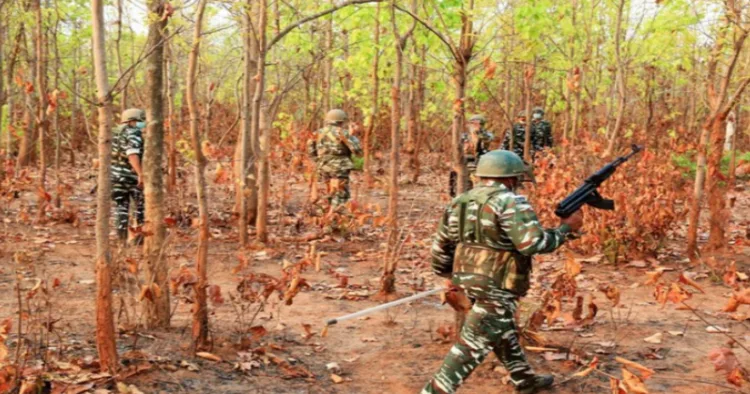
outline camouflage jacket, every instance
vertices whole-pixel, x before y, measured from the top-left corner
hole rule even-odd
[[[141,160],[143,156],[143,141],[141,129],[124,125],[120,125],[113,131],[112,148],[111,176],[114,182],[137,182],[137,175],[131,166],[128,157],[128,156],[136,154]]]
[[[338,126],[332,125],[328,125],[314,133],[314,138],[309,141],[307,147],[308,153],[317,163],[319,168],[328,168],[332,171],[342,170],[347,171],[353,169],[353,164],[351,158],[351,154],[362,154],[361,146],[358,138],[350,134],[348,130]]]
[[[544,148],[551,148],[553,145],[552,132],[550,123],[546,120],[539,120],[541,121],[532,122],[532,137],[535,141],[535,146],[540,147],[537,150]]]
[[[502,145],[502,149],[511,150],[523,158],[525,139],[525,124],[516,123],[511,131],[507,131]],[[549,128],[537,127],[537,124],[541,125],[542,121],[536,124],[532,124],[531,142],[530,153],[533,158],[535,153],[541,150],[546,146],[551,146],[551,130],[549,134],[549,145],[544,145],[545,138],[544,135]],[[511,134],[514,136],[513,145],[511,148],[510,143]],[[549,126],[549,123],[544,122]]]
[[[477,133],[469,132],[462,134],[461,139],[461,143],[464,155],[474,157],[477,159],[489,151],[491,142],[494,141],[494,137],[493,133],[484,129],[480,129]]]
[[[529,276],[531,268],[531,255],[551,252],[562,246],[571,230],[566,224],[554,229],[543,229],[534,210],[524,196],[518,195],[500,183],[491,180],[487,182],[455,198],[446,209],[440,223],[432,245],[432,269],[438,276],[449,277],[454,272],[467,272],[460,268],[488,262],[492,268],[485,272],[478,270],[471,271],[495,278],[500,282],[506,280],[520,282],[520,284],[499,283],[500,287],[515,292],[516,288],[526,286],[517,292],[522,296],[528,287]],[[511,272],[502,272],[499,279],[496,271],[503,268],[496,261],[487,261],[491,258],[503,259],[502,263],[508,262]],[[486,261],[474,261],[482,258]]]

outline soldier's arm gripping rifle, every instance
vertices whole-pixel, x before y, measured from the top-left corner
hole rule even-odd
[[[598,209],[609,210],[614,210],[614,200],[602,198],[597,189],[600,185],[615,173],[617,167],[621,165],[644,148],[635,144],[631,146],[632,151],[628,154],[620,157],[608,164],[586,179],[582,185],[564,199],[556,208],[555,213],[558,217],[566,218],[573,214],[586,204]]]

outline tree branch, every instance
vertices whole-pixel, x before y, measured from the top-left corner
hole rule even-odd
[[[456,60],[460,62],[460,57],[458,51],[453,44],[449,42],[448,38],[435,29],[433,26],[426,22],[410,11],[403,8],[397,5],[393,5],[396,9],[411,16],[414,20],[423,26],[431,32],[443,42],[449,49],[451,53]]]
[[[266,53],[276,44],[289,33],[303,24],[320,18],[335,12],[340,9],[353,5],[382,2],[385,0],[350,0],[336,6],[299,20],[281,30],[278,34],[269,41],[265,48]]]
[[[740,84],[737,90],[724,108],[722,112],[722,119],[726,118],[731,110],[736,106],[739,101],[742,94],[750,82],[750,77],[745,77]]]

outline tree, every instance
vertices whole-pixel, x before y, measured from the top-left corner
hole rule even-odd
[[[208,349],[208,333],[207,284],[208,242],[209,238],[208,217],[208,202],[206,180],[205,175],[206,159],[202,152],[201,136],[199,130],[199,117],[195,95],[196,76],[199,58],[202,24],[206,5],[208,0],[201,0],[197,7],[192,49],[189,56],[188,70],[186,79],[187,99],[190,115],[190,125],[191,137],[196,158],[195,163],[195,178],[199,212],[199,234],[196,270],[198,275],[198,282],[195,286],[196,298],[193,308],[193,318],[192,331],[195,349]]]
[[[145,214],[147,223],[147,236],[144,243],[146,286],[157,286],[164,291],[155,291],[153,300],[145,299],[146,319],[148,328],[163,328],[169,326],[170,312],[168,285],[168,271],[166,258],[163,251],[165,245],[166,229],[164,222],[164,199],[162,166],[164,147],[164,131],[163,58],[165,39],[164,31],[172,9],[160,0],[148,0],[149,16],[149,29],[147,47],[151,51],[146,60],[146,73],[148,89],[147,130],[145,140],[143,169],[144,175]]]
[[[48,127],[47,112],[48,103],[47,80],[47,62],[46,33],[44,27],[44,21],[42,17],[42,9],[40,0],[34,0],[33,5],[36,18],[35,35],[37,66],[36,78],[36,89],[38,89],[38,104],[36,118],[36,127],[38,131],[39,139],[39,165],[40,169],[39,184],[42,193],[39,193],[39,220],[44,214],[44,209],[40,208],[45,205],[47,163],[46,158],[45,139]]]
[[[260,0],[259,7],[259,18],[257,36],[259,52],[257,66],[255,77],[257,80],[252,105],[252,123],[251,133],[254,137],[260,135],[261,106],[263,102],[263,92],[265,88],[266,31],[268,14],[266,0]],[[257,237],[260,242],[267,242],[268,238],[267,224],[270,181],[270,131],[266,127],[263,134],[263,140],[259,150],[259,157],[260,161],[258,181],[258,187],[259,195],[258,202],[257,231]]]
[[[103,0],[91,0],[92,17],[94,68],[97,90],[97,99],[99,122],[98,153],[99,161],[96,224],[96,281],[97,285],[96,294],[96,341],[100,365],[100,369],[105,372],[114,373],[117,368],[117,352],[115,344],[115,336],[112,303],[111,258],[109,247],[109,225],[111,192],[110,175],[111,153],[111,126],[110,107],[112,103],[112,98],[108,83],[106,63],[105,40],[105,29],[103,7]]]

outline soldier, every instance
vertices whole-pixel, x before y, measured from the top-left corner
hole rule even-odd
[[[551,148],[553,145],[552,132],[550,123],[544,119],[544,110],[540,107],[535,107],[532,113],[532,138],[534,141],[535,150],[538,151],[545,148]]]
[[[143,145],[142,130],[145,126],[145,110],[132,108],[123,112],[121,116],[121,125],[117,127],[113,137],[112,150],[111,178],[112,182],[112,198],[115,203],[115,216],[118,239],[125,245],[128,235],[129,208],[131,198],[135,204],[134,211],[138,226],[142,226],[144,222],[143,190],[143,174],[142,169]],[[134,241],[135,244],[142,242],[142,236],[139,235]]]
[[[517,154],[519,157],[523,157],[524,151],[525,138],[526,116],[525,111],[519,111],[517,115],[517,120],[512,129],[506,132],[502,145],[502,149],[506,150],[510,150]],[[511,135],[513,135],[513,147],[510,146],[511,140]]]
[[[315,133],[314,138],[308,142],[307,150],[310,155],[315,160],[318,174],[326,184],[327,198],[332,207],[346,203],[350,199],[349,180],[349,175],[354,166],[351,158],[352,154],[362,154],[359,139],[343,127],[349,118],[343,110],[333,109],[326,114],[325,120],[326,126]]]
[[[515,192],[524,176],[531,176],[530,169],[515,153],[496,149],[484,155],[479,161],[476,174],[479,178],[478,186],[454,199],[445,211],[432,246],[432,268],[437,275],[451,279],[451,285],[461,289],[475,302],[468,313],[458,341],[449,352],[438,372],[423,388],[422,393],[453,393],[491,351],[502,361],[517,391],[521,393],[533,393],[540,389],[550,387],[554,381],[552,375],[536,375],[528,362],[520,345],[514,318],[519,298],[525,295],[530,286],[530,275],[532,268],[532,255],[552,252],[564,243],[568,235],[582,227],[583,218],[580,212],[562,220],[560,227],[544,230],[527,199]]]
[[[469,120],[469,132],[465,133],[461,136],[462,152],[466,161],[467,167],[470,174],[474,173],[479,158],[490,150],[490,144],[494,139],[494,135],[489,131],[484,128],[487,119],[481,114],[475,114]],[[449,192],[451,197],[455,196],[457,176],[456,171],[451,171],[449,181]],[[469,190],[473,186],[471,180],[469,180]]]

